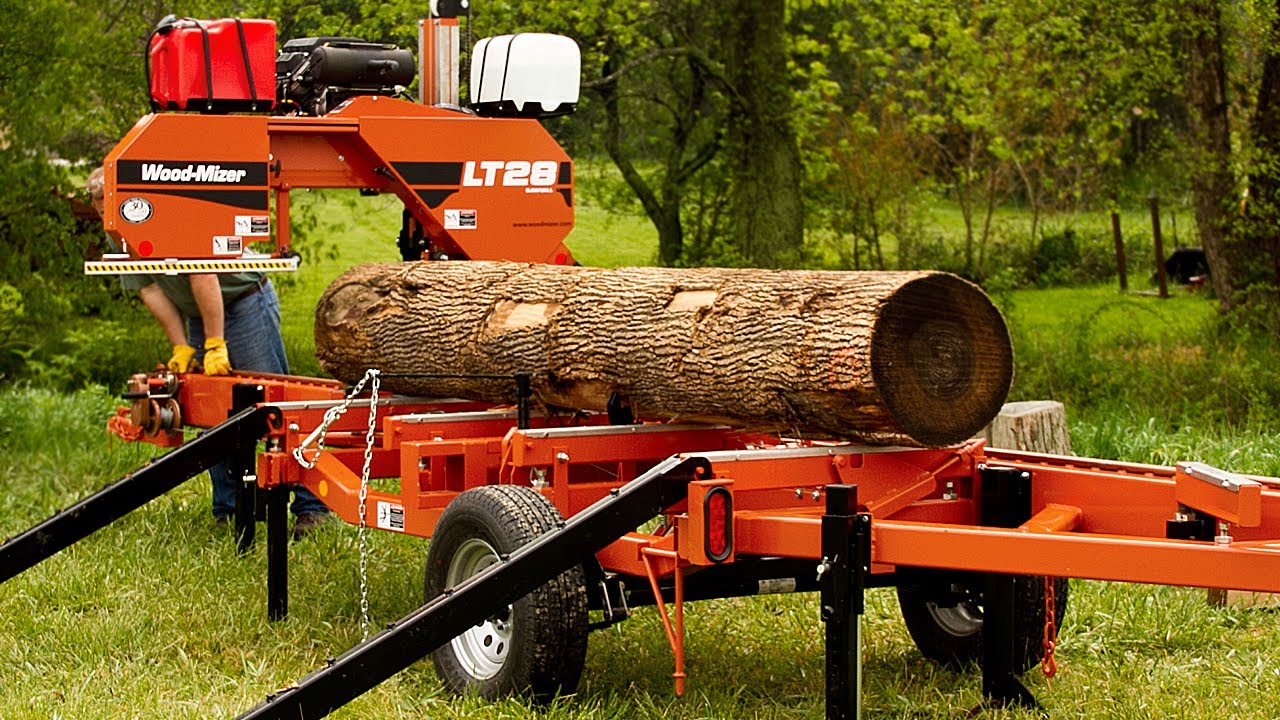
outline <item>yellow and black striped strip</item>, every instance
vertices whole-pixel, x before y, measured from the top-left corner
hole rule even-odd
[[[84,269],[85,275],[140,274],[166,274],[170,275],[200,273],[231,273],[252,271],[269,272],[296,271],[298,267],[298,258],[279,258],[178,260],[174,259],[151,261],[114,260],[106,261],[85,261]]]

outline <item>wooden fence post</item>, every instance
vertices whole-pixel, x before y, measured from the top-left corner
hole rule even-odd
[[[1159,213],[1159,199],[1153,190],[1148,199],[1150,207],[1153,229],[1153,236],[1155,248],[1155,257],[1160,298],[1168,298],[1167,282]]]
[[[1111,211],[1111,222],[1115,248],[1119,281],[1119,287],[1122,292],[1127,291],[1127,273],[1125,251],[1122,237],[1120,219],[1118,211]]]

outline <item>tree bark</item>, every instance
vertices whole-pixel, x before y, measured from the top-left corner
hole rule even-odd
[[[1280,306],[1280,298],[1274,294],[1280,291],[1280,50],[1271,42],[1265,46],[1262,74],[1252,121],[1253,153],[1245,227],[1245,240],[1253,265],[1245,279],[1249,282],[1272,285],[1270,301]],[[1271,22],[1271,38],[1280,37],[1280,1],[1273,3]]]
[[[987,424],[1000,409],[1012,377],[1012,353],[1004,319],[979,288],[953,275],[930,272],[842,272],[641,268],[605,269],[485,262],[362,264],[335,280],[320,299],[315,320],[317,355],[325,370],[351,383],[372,366],[384,372],[384,385],[395,392],[509,402],[513,395],[510,380],[410,378],[402,374],[533,374],[534,397],[543,405],[599,411],[615,393],[645,419],[714,422],[808,438],[841,438],[873,443],[939,446],[967,439]]]
[[[1183,5],[1187,38],[1186,42],[1188,126],[1192,156],[1191,180],[1194,210],[1199,237],[1209,266],[1212,285],[1223,311],[1233,307],[1237,259],[1231,235],[1229,207],[1233,205],[1234,185],[1231,167],[1231,145],[1221,13],[1218,0],[1193,0]]]
[[[725,0],[727,28],[724,46],[727,57],[727,69],[735,93],[733,114],[728,129],[732,154],[732,200],[735,249],[750,263],[766,267],[795,266],[801,258],[804,237],[803,170],[797,138],[790,119],[791,97],[784,3],[774,0]]]
[[[1023,401],[1005,404],[996,417],[981,434],[988,442],[988,447],[1021,451],[1062,455],[1072,455],[1064,404],[1056,401]]]

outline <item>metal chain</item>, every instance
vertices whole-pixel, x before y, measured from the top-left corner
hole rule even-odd
[[[347,411],[354,400],[362,391],[366,383],[370,384],[371,393],[366,440],[359,493],[358,521],[359,583],[362,642],[368,639],[369,614],[367,570],[368,562],[368,553],[366,533],[367,523],[366,519],[368,490],[376,425],[377,405],[380,386],[380,370],[370,368],[341,404],[328,409],[325,413],[321,425],[293,451],[293,458],[306,469],[314,469],[324,446],[325,438],[330,426]],[[317,453],[311,460],[307,460],[304,453],[314,443]]]
[[[341,404],[328,409],[324,415],[321,425],[293,451],[293,456],[298,463],[307,469],[314,469],[322,450],[329,427],[348,410],[352,403],[370,379],[374,379],[376,388],[379,373],[378,369],[369,369],[361,380],[352,390]],[[314,442],[316,449],[316,455],[310,462],[306,459],[304,453]]]
[[[362,642],[368,639],[369,613],[367,570],[368,560],[366,506],[376,423],[376,408],[380,385],[378,370],[372,368],[366,373],[366,378],[372,377],[369,417],[359,495],[359,507],[358,540],[361,626]]]
[[[1045,622],[1043,638],[1043,655],[1041,663],[1041,668],[1046,680],[1055,677],[1057,670],[1057,665],[1055,657],[1056,641],[1055,606],[1055,578],[1045,575],[1044,580],[1045,614]]]

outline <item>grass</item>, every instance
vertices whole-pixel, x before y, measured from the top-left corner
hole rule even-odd
[[[1121,294],[1112,286],[1017,291],[997,298],[1007,317],[1014,343],[1017,369],[1011,400],[1055,398],[1064,402],[1074,418],[1095,425],[1150,427],[1166,433],[1211,432],[1218,428],[1261,433],[1275,428],[1280,420],[1280,350],[1272,335],[1222,327],[1214,301],[1200,294],[1176,289],[1167,300],[1148,295]]]
[[[0,718],[195,718],[233,716],[360,641],[356,529],[334,523],[291,548],[291,616],[278,624],[265,620],[265,544],[238,558],[229,532],[211,522],[207,479],[189,483],[0,587]],[[1160,463],[1196,458],[1244,472],[1280,475],[1280,433],[1251,423],[1190,415],[1180,403],[1193,377],[1227,375],[1233,387],[1247,387],[1240,373],[1277,361],[1264,349],[1226,370],[1210,364],[1231,360],[1210,348],[1212,304],[1191,295],[1163,301],[1097,288],[1005,292],[998,297],[1014,331],[1020,358],[1015,398],[1066,397],[1077,453]],[[692,604],[688,609],[688,693],[681,699],[671,694],[671,656],[655,612],[641,608],[628,623],[593,635],[580,692],[545,709],[512,700],[494,704],[445,695],[428,663],[419,663],[335,714],[342,718],[809,718],[823,715],[823,639],[814,596],[770,596]],[[1273,611],[1209,607],[1198,590],[1076,581],[1059,648],[1060,675],[1051,684],[1034,672],[1023,678],[1053,717],[1280,718],[1280,672],[1274,660],[1280,626]],[[0,392],[0,533],[14,533],[147,461],[151,446],[111,443],[100,426],[117,401],[100,386],[69,394],[19,387]],[[878,718],[968,718],[981,701],[980,674],[947,672],[923,660],[906,634],[891,590],[870,590],[864,625],[864,714]],[[318,192],[294,202],[315,204],[315,236],[333,241],[337,256],[308,258],[297,277],[281,283],[286,339],[294,372],[313,373],[310,308],[328,282],[353,262],[395,259],[400,209],[387,198],[362,198],[356,203]],[[384,533],[370,533],[370,611],[375,629],[415,608],[421,596],[426,542]],[[588,205],[568,244],[588,264],[644,264],[653,257],[652,233],[641,218],[612,218]],[[986,710],[977,717],[1031,719],[1035,712]],[[1151,398],[1163,385],[1168,402]]]

